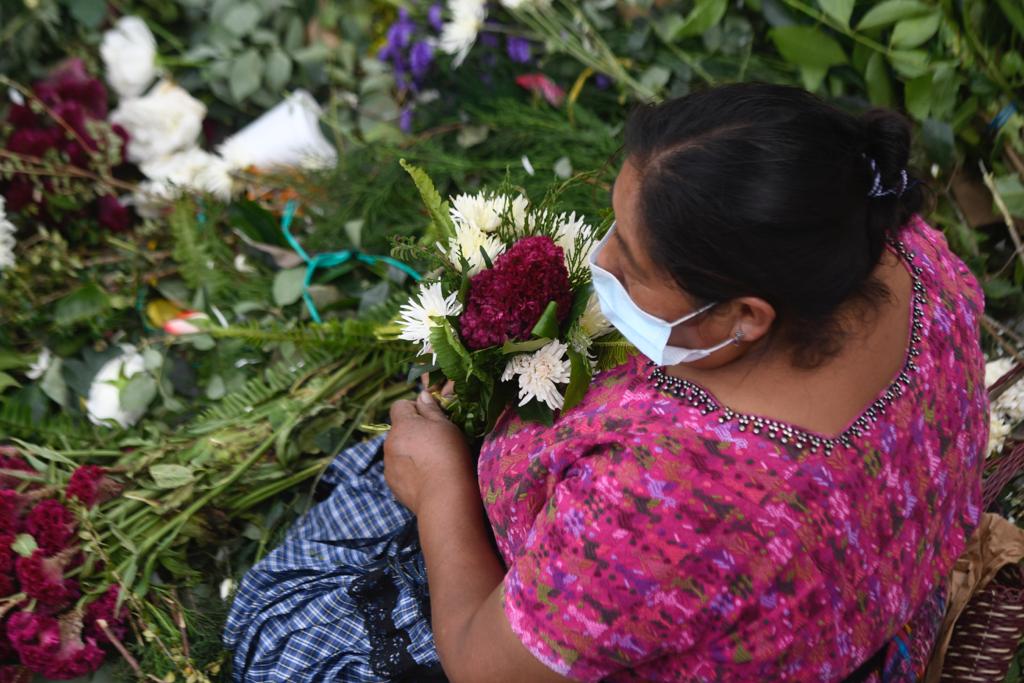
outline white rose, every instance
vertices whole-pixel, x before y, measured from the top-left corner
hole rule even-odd
[[[17,243],[15,237],[16,229],[14,225],[7,217],[5,209],[5,198],[0,194],[0,270],[14,266],[15,262],[14,249]]]
[[[140,170],[152,181],[160,183],[150,188],[158,200],[162,196],[174,199],[179,193],[173,189],[209,193],[224,201],[230,200],[233,182],[228,165],[221,157],[195,147],[163,157],[150,160],[140,165]]]
[[[145,364],[142,356],[132,345],[121,345],[122,354],[108,361],[102,366],[90,385],[86,407],[90,421],[98,425],[103,425],[112,420],[124,428],[136,423],[144,415],[145,409],[128,411],[121,406],[120,397],[121,389],[118,385],[119,380],[129,378],[143,371]]]
[[[110,116],[110,121],[124,127],[129,134],[128,157],[132,162],[141,164],[194,146],[201,131],[202,122],[206,113],[206,107],[182,88],[168,81],[161,81],[145,96],[123,101]]]
[[[105,31],[100,48],[100,53],[104,63],[107,81],[121,99],[133,98],[141,95],[156,77],[156,43],[153,35],[144,21],[136,16],[121,17],[112,29]]]

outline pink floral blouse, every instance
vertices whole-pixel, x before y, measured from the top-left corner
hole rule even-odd
[[[950,570],[980,518],[980,475],[987,436],[987,403],[978,328],[984,300],[977,283],[940,234],[916,217],[889,247],[901,255],[916,282],[911,335],[903,371],[843,433],[830,438],[762,417],[734,413],[697,385],[663,377],[641,357],[597,376],[581,405],[561,415],[551,428],[504,416],[483,446],[477,473],[485,507],[508,572],[504,580],[504,606],[512,628],[533,655],[559,673],[581,681],[830,681],[843,679],[894,635]]]

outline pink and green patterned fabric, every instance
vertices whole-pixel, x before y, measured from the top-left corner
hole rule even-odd
[[[942,235],[916,217],[899,234],[903,259],[918,284],[919,324],[907,350],[903,377],[884,390],[857,432],[827,453],[808,444],[828,437],[780,424],[777,430],[804,436],[783,441],[763,428],[755,435],[756,416],[739,416],[722,406],[694,405],[654,386],[650,365],[641,357],[596,376],[582,404],[558,417],[553,427],[524,423],[507,412],[481,450],[478,474],[486,511],[508,571],[503,584],[505,610],[513,630],[536,657],[558,672],[580,681],[841,681],[895,636],[945,579],[981,516],[980,476],[988,430],[983,358],[977,333],[984,300],[975,278],[949,249]]]

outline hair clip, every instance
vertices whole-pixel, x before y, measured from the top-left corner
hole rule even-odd
[[[893,196],[897,197],[902,196],[908,187],[909,177],[905,168],[900,171],[900,185],[896,188],[885,188],[876,162],[873,158],[865,156],[871,168],[873,175],[872,184],[867,194],[868,198],[880,198],[888,196]]]

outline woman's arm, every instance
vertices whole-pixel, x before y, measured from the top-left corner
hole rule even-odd
[[[392,429],[384,446],[386,478],[397,498],[417,516],[420,539],[426,561],[435,642],[445,672],[453,683],[554,683],[571,680],[554,673],[531,654],[512,631],[503,608],[501,590],[505,570],[491,547],[470,453],[462,434],[444,415],[439,407],[426,392],[419,400],[397,402],[391,410]]]

